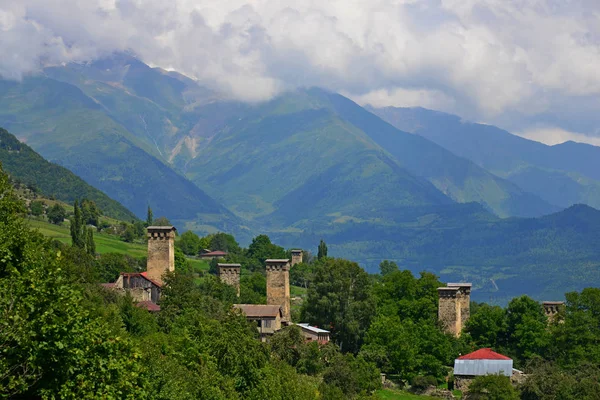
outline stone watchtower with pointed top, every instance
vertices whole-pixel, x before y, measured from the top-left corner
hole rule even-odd
[[[302,250],[296,249],[292,250],[291,251],[291,257],[292,255],[291,261],[291,265],[292,267],[297,264],[303,262],[303,255]]]
[[[282,319],[285,321],[291,321],[290,302],[290,292],[289,275],[290,263],[288,259],[266,259],[266,267],[267,305],[279,305],[282,309]]]
[[[438,288],[439,303],[438,310],[438,317],[447,332],[459,337],[464,326],[470,315],[470,294],[472,285],[469,283],[450,283],[445,287]]]
[[[176,230],[174,226],[149,226],[147,229],[148,247],[147,266],[147,277],[162,284],[163,275],[167,272],[175,270],[174,252],[174,242]]]
[[[240,294],[240,278],[241,264],[233,264],[217,263],[218,275],[221,281],[226,284],[230,285],[236,288],[238,298]]]

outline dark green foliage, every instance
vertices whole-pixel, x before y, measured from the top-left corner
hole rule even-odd
[[[319,260],[325,257],[327,257],[327,247],[326,243],[322,240],[321,240],[318,247],[318,253],[317,257]]]
[[[106,215],[115,218],[128,220],[135,217],[131,212],[99,190],[93,187],[65,168],[56,164],[48,162],[26,144],[21,142],[14,136],[0,127],[0,157],[4,170],[14,179],[40,189],[41,193],[48,197],[52,197],[65,202],[71,202],[80,198],[86,198],[96,202]]]
[[[325,329],[331,329],[332,340],[345,352],[357,352],[362,344],[363,337],[370,324],[375,308],[375,302],[371,293],[371,285],[368,275],[358,264],[342,259],[325,258],[322,263],[317,265],[313,282],[308,291],[308,297],[302,308],[302,319]]]
[[[424,390],[432,386],[436,387],[438,383],[437,379],[433,376],[427,376],[415,375],[411,380],[411,388],[420,391]]]
[[[86,242],[85,246],[87,253],[91,255],[91,256],[95,256],[96,254],[96,248],[94,239],[93,228],[87,228],[86,231]]]
[[[240,249],[239,245],[233,236],[225,233],[220,232],[218,233],[209,235],[207,238],[209,241],[209,249],[212,251],[222,251],[230,253],[239,253]]]
[[[171,222],[166,217],[162,216],[154,220],[153,223],[156,226],[171,226]]]
[[[95,202],[85,199],[80,202],[83,223],[86,225],[90,225],[99,226],[99,219],[101,215],[100,211],[97,207]]]
[[[182,250],[184,254],[189,255],[197,255],[201,249],[201,241],[198,235],[191,231],[187,231],[181,234],[176,242],[176,246]]]
[[[498,306],[491,306],[487,304],[483,304],[473,310],[470,318],[466,324],[465,330],[479,347],[487,347],[499,350],[507,345],[508,326],[506,312],[504,309]]]
[[[283,247],[273,244],[267,235],[259,235],[253,239],[246,252],[247,262],[247,267],[252,271],[262,270],[264,267],[266,259],[283,259],[287,257],[287,255]]]
[[[523,362],[534,357],[543,355],[546,351],[551,340],[547,327],[547,319],[542,308],[541,304],[526,296],[522,296],[513,300],[508,304],[507,311],[508,345],[511,349],[515,349],[518,360]]]
[[[70,224],[70,232],[72,241],[72,245],[79,248],[85,248],[86,238],[85,226],[82,215],[79,205],[78,201],[74,201],[74,213],[71,219]]]
[[[329,367],[323,372],[323,384],[333,386],[342,391],[346,398],[354,398],[359,394],[368,395],[381,387],[381,380],[379,370],[372,364],[365,361],[361,356],[355,357],[351,354],[338,354],[331,361]]]
[[[295,265],[290,271],[290,283],[293,285],[300,286],[306,288],[308,288],[312,282],[314,275],[315,264],[311,264],[303,262]]]
[[[383,260],[380,264],[379,266],[380,270],[380,274],[383,276],[387,275],[393,272],[398,270],[398,266],[395,262],[386,260]]]
[[[242,303],[255,304],[266,304],[266,279],[264,274],[260,272],[254,272],[249,275],[244,275],[241,277],[240,288],[240,297],[239,301]]]
[[[147,211],[146,223],[146,226],[152,226],[153,224],[154,219],[153,218],[153,214],[152,210],[149,205]]]
[[[120,272],[139,272],[145,270],[145,265],[142,265],[139,260],[127,255],[115,253],[107,253],[100,255],[96,262],[96,267],[98,271],[100,282],[114,282],[118,277]]]
[[[63,222],[67,215],[66,211],[64,207],[57,203],[56,203],[51,207],[50,207],[47,213],[48,220],[52,223],[55,224],[59,224]]]
[[[512,385],[508,377],[500,375],[488,375],[484,376],[479,376],[475,378],[469,387],[468,395],[464,397],[468,400],[519,400],[519,393]]]
[[[35,216],[39,216],[43,215],[44,211],[44,203],[41,201],[31,201],[30,206],[31,215]]]
[[[519,387],[522,400],[553,400],[557,399],[566,400],[595,400],[599,398],[600,390],[600,370],[597,364],[590,364],[582,363],[578,368],[572,369],[563,369],[552,363],[546,361],[536,360],[529,364],[527,369],[528,375],[524,383]]]

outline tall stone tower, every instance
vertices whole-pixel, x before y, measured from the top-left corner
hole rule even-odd
[[[289,274],[290,264],[288,259],[266,259],[266,269],[267,301],[267,305],[278,305],[282,307],[283,320],[287,321],[291,321],[290,302],[290,293]]]
[[[175,267],[174,256],[174,241],[176,229],[172,226],[151,226],[147,228],[148,245],[147,268],[147,277],[163,284],[162,278],[165,273],[169,271],[174,271]]]
[[[470,315],[470,294],[472,285],[469,283],[452,283],[444,287],[438,288],[439,303],[438,310],[438,317],[447,332],[459,337],[464,326]]]
[[[471,283],[448,283],[446,287],[454,287],[459,288],[457,299],[459,303],[461,310],[461,329],[465,326],[466,322],[470,317],[470,297],[472,285]]]
[[[292,250],[291,251],[292,258],[291,261],[291,265],[292,267],[297,264],[303,262],[303,255],[302,250],[296,249]]]
[[[233,286],[237,292],[238,298],[240,294],[240,278],[241,264],[233,264],[217,263],[218,271],[218,275],[221,281],[226,284]]]

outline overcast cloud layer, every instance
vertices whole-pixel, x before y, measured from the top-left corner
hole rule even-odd
[[[600,64],[600,2],[593,0],[260,0],[253,1],[232,0],[0,0],[0,76],[16,80],[39,69],[40,65],[87,61],[118,51],[131,50],[149,64],[177,70],[230,96],[247,101],[263,101],[284,90],[299,86],[322,86],[348,95],[360,102],[376,105],[421,106],[456,113],[467,119],[497,124],[529,137],[554,143],[570,138],[598,143],[598,139],[587,140],[586,135],[600,137]]]

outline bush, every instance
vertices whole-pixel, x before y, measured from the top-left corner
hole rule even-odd
[[[433,376],[414,376],[411,381],[411,385],[413,389],[421,391],[426,389],[432,386],[436,387],[438,382],[437,383],[437,379]]]
[[[40,201],[32,201],[30,204],[31,215],[35,216],[39,216],[43,214],[44,212],[44,203]]]

